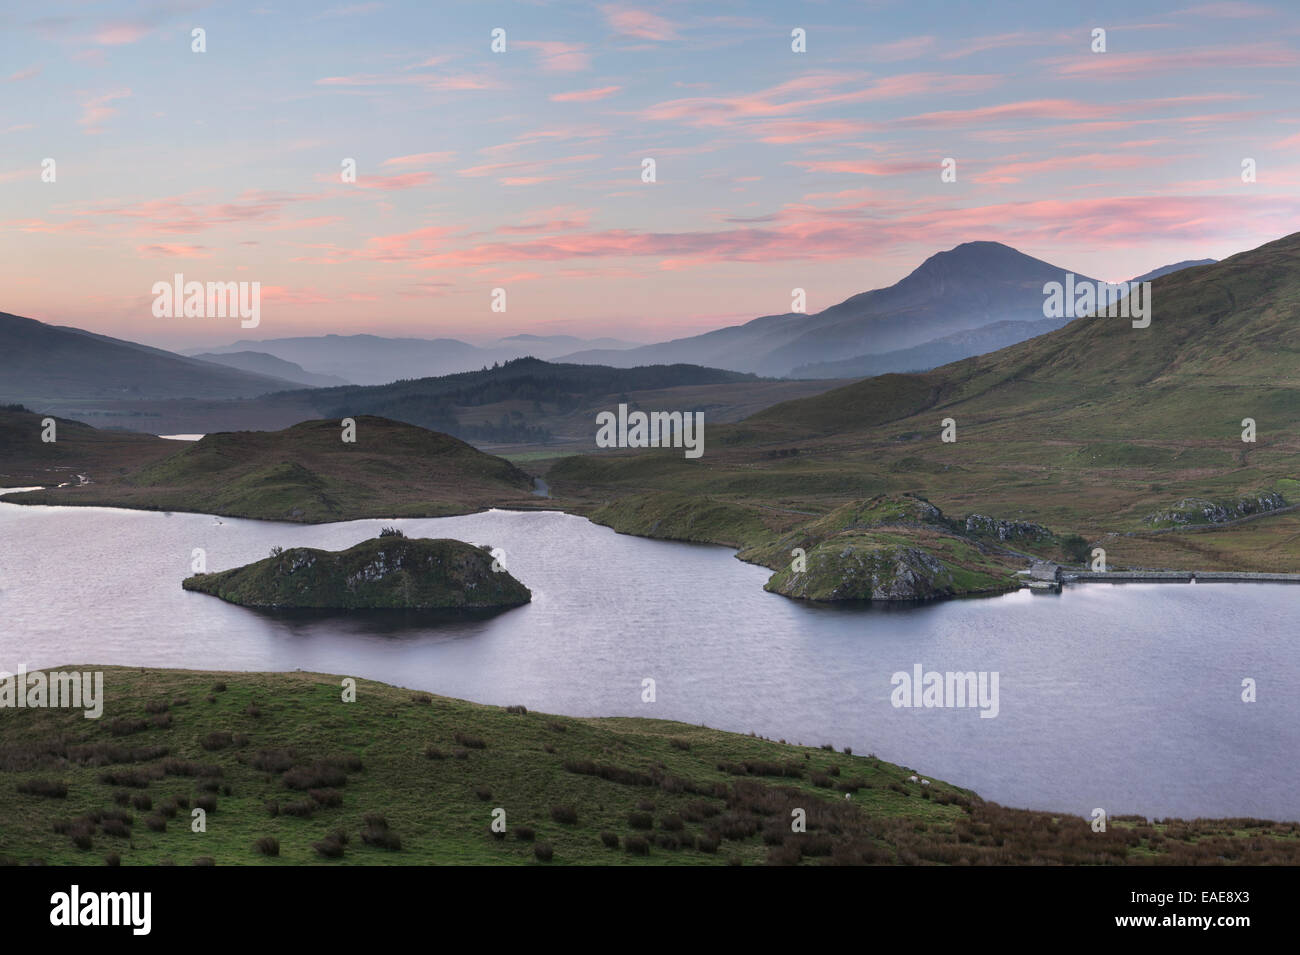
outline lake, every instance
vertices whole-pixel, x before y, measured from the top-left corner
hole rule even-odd
[[[1005,805],[1089,814],[1093,808],[1151,816],[1247,816],[1300,819],[1300,656],[1295,647],[1298,587],[1282,584],[1091,584],[1068,588],[1060,595],[1013,594],[900,608],[807,606],[761,590],[769,571],[737,561],[729,548],[631,538],[561,512],[489,512],[455,518],[380,520],[314,526],[98,508],[0,506],[0,669],[92,664],[243,670],[313,670],[367,678],[471,700],[573,715],[633,715],[672,719],[877,756],[974,790]],[[376,534],[382,525],[396,525],[411,537],[451,537],[504,549],[507,568],[533,591],[533,603],[489,618],[438,622],[400,617],[275,615],[239,607],[180,589],[196,548],[204,549],[210,572],[266,557],[273,545],[342,549]],[[926,671],[996,671],[999,679],[999,715],[983,719],[976,708],[895,708],[890,676],[920,664]],[[1241,702],[1241,681],[1248,676],[1258,684],[1258,703]],[[655,703],[641,701],[644,679],[655,680]]]

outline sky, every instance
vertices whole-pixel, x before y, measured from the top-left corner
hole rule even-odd
[[[369,333],[486,342],[515,332],[660,341],[791,309],[792,289],[804,288],[809,313],[900,279],[930,255],[969,240],[997,240],[1065,268],[1115,282],[1181,259],[1229,256],[1300,229],[1300,7],[1297,3],[734,2],[359,2],[355,3],[5,2],[0,7],[0,310],[174,349],[300,335]],[[155,317],[152,286],[179,273],[188,281],[260,282],[261,318],[256,330],[224,317]],[[493,311],[493,289],[505,289],[505,312]],[[943,160],[955,160],[955,181],[943,181]],[[504,30],[504,51],[493,51],[493,31]]]

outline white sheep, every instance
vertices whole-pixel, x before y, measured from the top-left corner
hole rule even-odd
[[[918,777],[915,775],[913,775],[908,778],[908,781],[914,783],[918,782]]]

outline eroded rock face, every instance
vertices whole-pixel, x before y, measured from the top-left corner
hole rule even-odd
[[[783,570],[773,575],[765,586],[767,590],[795,598],[825,601],[856,600],[890,601],[928,599],[953,595],[956,588],[951,572],[939,559],[921,549],[899,545],[884,545],[861,542],[846,543],[830,541],[807,553],[805,571]]]
[[[965,526],[967,533],[996,536],[999,541],[1019,540],[1045,540],[1052,536],[1050,529],[1036,523],[1000,520],[981,514],[971,514],[966,517]]]
[[[340,553],[301,547],[280,551],[263,560],[231,570],[193,576],[183,581],[183,588],[207,593],[244,606],[268,608],[361,609],[490,609],[511,607],[530,602],[531,592],[505,570],[495,570],[490,551],[460,541],[383,537],[362,542]]]
[[[1279,492],[1262,492],[1253,496],[1234,501],[1224,501],[1216,502],[1201,498],[1184,498],[1168,509],[1147,515],[1144,522],[1156,526],[1174,526],[1223,523],[1253,514],[1271,511],[1288,506],[1287,502]]]

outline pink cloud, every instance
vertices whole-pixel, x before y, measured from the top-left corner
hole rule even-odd
[[[602,9],[610,28],[621,34],[658,42],[670,41],[677,38],[676,27],[669,21],[651,12],[606,4]]]
[[[888,43],[874,45],[871,49],[871,56],[874,61],[889,62],[911,59],[929,53],[935,45],[935,36],[917,36],[902,39]]]
[[[102,131],[102,123],[118,113],[117,109],[108,105],[114,101],[131,97],[133,92],[129,89],[119,89],[81,100],[83,112],[78,121],[79,125],[83,126],[88,134],[94,134]]]
[[[137,23],[121,22],[106,24],[96,31],[93,38],[96,43],[107,46],[126,45],[136,42],[150,33],[150,28]]]
[[[938,166],[936,161],[923,162],[914,160],[886,162],[881,162],[866,160],[840,160],[836,161],[797,161],[790,163],[811,172],[880,176],[884,176],[936,170]]]
[[[171,244],[138,245],[137,252],[147,258],[167,257],[192,259],[207,258],[211,257],[210,251],[203,246]]]
[[[1056,74],[1068,77],[1086,76],[1107,78],[1243,67],[1272,68],[1293,68],[1300,63],[1300,52],[1278,44],[1268,43],[1232,47],[1188,49],[1146,53],[1119,53],[1089,54],[1056,67]]]
[[[317,291],[313,288],[301,289],[292,289],[282,286],[265,286],[260,287],[260,295],[262,300],[293,306],[316,305],[326,305],[333,304],[333,299]]]
[[[623,87],[617,86],[605,87],[554,94],[549,97],[552,102],[591,102],[609,97],[620,91]]]
[[[40,74],[42,70],[41,66],[37,65],[26,69],[15,72],[10,75],[6,78],[6,82],[16,82],[32,78]]]
[[[450,151],[431,152],[394,157],[386,160],[381,165],[386,166],[419,166],[437,163],[449,162],[454,159],[456,154]]]
[[[577,72],[589,68],[590,60],[583,44],[567,43],[555,41],[520,41],[514,45],[522,48],[536,50],[540,59],[540,67],[544,72]]]
[[[1092,153],[1061,156],[1041,160],[995,164],[990,164],[988,171],[979,173],[971,177],[973,181],[988,184],[1019,183],[1024,177],[1070,169],[1084,168],[1088,170],[1150,167],[1168,163],[1169,157],[1150,157],[1134,155]]]
[[[758,92],[728,97],[695,97],[666,101],[653,106],[643,112],[643,119],[655,121],[680,121],[697,126],[723,126],[742,121],[780,116],[820,107],[908,97],[924,93],[937,94],[986,90],[1000,81],[993,76],[918,73],[889,76],[866,82],[857,74],[822,73],[805,75]],[[843,93],[835,90],[850,84],[858,88]]]

